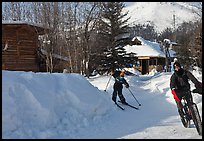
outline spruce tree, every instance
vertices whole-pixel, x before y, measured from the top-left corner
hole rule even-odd
[[[123,37],[128,33],[127,30],[128,25],[127,22],[129,18],[126,18],[126,17],[128,13],[122,13],[122,10],[125,6],[123,2],[102,2],[101,5],[101,18],[99,22],[99,30],[98,34],[100,35],[102,43],[104,47],[104,50],[103,57],[101,60],[101,65],[107,69],[113,68],[120,68],[125,64],[123,56],[124,56],[125,52],[123,48],[129,41],[129,38]]]

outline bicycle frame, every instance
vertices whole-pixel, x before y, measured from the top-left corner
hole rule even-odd
[[[188,128],[190,125],[191,116],[189,110],[190,112],[189,105],[187,102],[186,98],[184,97],[182,97],[181,101],[182,107],[181,111],[182,109],[181,113],[182,112],[181,114],[179,111],[179,114],[181,118],[181,120],[185,128]]]
[[[187,128],[190,126],[190,122],[192,119],[197,130],[198,134],[202,136],[202,124],[199,112],[196,104],[192,102],[189,102],[187,101],[185,96],[183,96],[181,100],[183,114],[179,113],[179,114],[181,118],[181,120],[185,128]]]

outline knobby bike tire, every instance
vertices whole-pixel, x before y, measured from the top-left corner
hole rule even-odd
[[[198,134],[202,136],[202,123],[198,109],[196,104],[194,102],[190,107],[193,121],[196,127]]]
[[[184,109],[183,108],[184,112],[186,113],[182,114],[182,113],[179,112],[180,118],[184,127],[187,128],[189,128],[190,124],[190,120],[185,117],[184,116],[184,115],[185,114],[186,114],[187,111]]]

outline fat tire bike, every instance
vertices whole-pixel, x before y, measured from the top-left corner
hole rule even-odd
[[[183,96],[181,100],[182,108],[181,110],[183,111],[179,111],[179,113],[182,123],[185,128],[189,128],[190,124],[190,121],[193,120],[195,126],[198,133],[198,134],[202,136],[202,123],[199,112],[197,106],[194,102],[189,102],[187,101],[185,96]]]

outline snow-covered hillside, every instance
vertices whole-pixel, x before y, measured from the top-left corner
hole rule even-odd
[[[130,17],[129,23],[130,25],[139,24],[146,24],[148,23],[155,26],[156,31],[159,33],[163,31],[166,27],[174,28],[174,19],[173,15],[175,15],[175,27],[177,27],[184,21],[188,22],[189,21],[193,21],[199,19],[202,15],[201,10],[198,10],[195,6],[191,6],[197,4],[197,6],[202,6],[198,3],[194,2],[131,2],[131,4],[125,4],[128,6],[124,8],[124,12],[130,11],[129,12],[128,17]],[[195,12],[195,11],[201,14],[201,16],[198,16]]]

